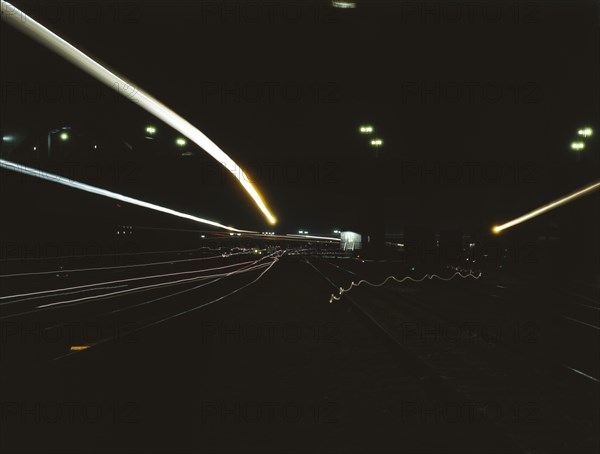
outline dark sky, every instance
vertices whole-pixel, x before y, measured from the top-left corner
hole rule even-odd
[[[376,191],[384,207],[389,231],[405,225],[428,225],[435,228],[455,227],[476,230],[513,217],[587,183],[598,174],[598,142],[596,137],[578,162],[568,146],[580,126],[600,126],[599,15],[597,2],[565,1],[525,2],[359,2],[355,10],[332,9],[328,2],[252,2],[155,1],[51,2],[16,1],[12,2],[63,37],[134,82],[194,124],[253,174],[260,189],[280,221],[281,232],[304,228],[322,232],[359,225],[368,194]],[[213,176],[213,163],[198,149],[193,157],[179,155],[173,141],[177,134],[132,103],[122,100],[90,77],[3,23],[1,32],[2,68],[2,134],[15,131],[30,141],[51,127],[70,125],[103,137],[110,151],[89,159],[127,163],[130,178],[100,178],[105,187],[243,228],[267,229],[263,219],[232,178]],[[385,143],[375,169],[373,151],[357,131],[360,122],[371,123]],[[147,123],[159,127],[160,153],[146,147],[142,132]],[[111,142],[127,141],[134,149],[112,147]]]

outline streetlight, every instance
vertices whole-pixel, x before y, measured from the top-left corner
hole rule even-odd
[[[583,149],[585,148],[585,144],[582,142],[572,142],[571,145],[571,149],[578,151]]]
[[[584,127],[577,130],[577,135],[582,137],[583,139],[587,139],[593,135],[593,131],[591,127]],[[571,142],[570,148],[575,151],[579,152],[585,148],[585,142],[581,140]],[[580,159],[580,153],[577,153],[577,161],[581,160]]]
[[[369,135],[373,134],[374,130],[373,126],[371,125],[361,125],[359,128],[359,132],[364,135]],[[378,148],[382,146],[384,141],[380,138],[375,138],[370,141],[370,145],[376,148]],[[376,156],[377,158],[377,153]]]
[[[177,138],[176,140],[176,144],[181,147],[185,146],[187,143],[185,139],[181,138]]]
[[[69,134],[66,132],[62,132],[59,136],[59,138],[63,141],[67,141],[69,138]]]
[[[383,143],[382,139],[378,138],[376,138],[370,141],[370,145],[375,148],[376,154],[375,156],[377,160],[378,159],[378,155],[379,149],[383,144]]]
[[[578,152],[577,155],[577,161],[579,162],[581,154],[582,153],[578,153],[585,148],[585,143],[580,141],[576,142],[572,142],[571,145],[571,149]]]
[[[155,127],[151,126],[147,126],[145,130],[149,135],[155,135],[157,131]]]

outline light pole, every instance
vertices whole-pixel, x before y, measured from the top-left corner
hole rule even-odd
[[[380,147],[383,146],[383,141],[381,138],[377,137],[372,139],[371,138],[370,143],[371,147],[375,148],[376,152],[376,160],[378,157],[378,152]],[[360,134],[365,135],[371,135],[374,133],[374,129],[372,125],[368,125],[366,124],[360,126],[359,129]]]
[[[370,177],[370,183],[365,190],[365,212],[368,216],[364,221],[364,225],[366,229],[369,247],[376,251],[383,249],[385,234],[385,229],[384,210],[382,194],[385,192],[382,189],[382,179],[380,173],[379,153],[380,149],[383,145],[383,139],[379,136],[374,135],[375,128],[370,124],[364,124],[359,126],[359,131],[361,135],[368,136],[370,148],[374,149],[375,153],[375,159],[372,165],[368,165]]]
[[[65,127],[61,128],[53,129],[48,132],[47,139],[47,153],[48,157],[52,157],[52,152],[53,138],[55,134],[59,133],[58,137],[62,142],[66,142],[70,139],[70,135],[68,131],[71,128]]]
[[[573,141],[570,145],[571,149],[577,152],[577,161],[580,162],[581,152],[585,147],[585,142],[581,140],[576,140],[578,141]],[[577,135],[583,137],[581,138],[587,139],[593,135],[593,130],[589,127],[585,127],[577,130]]]
[[[157,131],[156,127],[152,126],[147,126],[145,129],[146,134],[146,138],[151,139],[156,135]]]
[[[375,153],[376,159],[378,159],[378,156],[379,148],[383,146],[383,140],[379,138],[375,138],[370,141],[370,145],[375,149],[376,155]]]
[[[576,142],[572,142],[571,145],[571,149],[577,152],[577,160],[579,163],[580,159],[581,153],[579,152],[585,148],[585,144],[582,142],[578,142],[580,141]]]

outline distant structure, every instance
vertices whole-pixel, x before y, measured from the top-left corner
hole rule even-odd
[[[332,0],[332,2],[331,3],[333,7],[341,9],[354,9],[356,6],[356,1],[342,1]]]
[[[341,241],[340,242],[340,249],[344,251],[349,251],[360,250],[362,247],[362,237],[360,234],[350,231],[341,231],[340,234]]]
[[[411,226],[413,225],[403,227],[404,238],[404,242],[403,240],[405,256],[409,261],[419,263],[435,263],[438,259],[438,252],[436,246],[435,236],[433,231],[427,227],[423,226]]]
[[[446,229],[439,232],[439,240],[437,245],[439,253],[440,260],[445,263],[453,263],[463,257],[463,232],[455,229]]]

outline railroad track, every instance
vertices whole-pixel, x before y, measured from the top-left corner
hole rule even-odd
[[[404,360],[409,360],[411,365],[424,383],[428,392],[435,398],[455,403],[464,402],[465,408],[476,402],[455,386],[447,375],[440,373],[439,361],[449,362],[441,357],[434,359],[440,353],[438,349],[429,347],[418,352],[408,346],[399,334],[376,314],[359,301],[348,294],[344,294],[343,298],[352,306],[363,321],[379,332]],[[486,422],[483,426],[479,426],[478,430],[484,429],[489,440],[494,440],[495,447],[503,446],[499,452],[530,453],[536,452],[528,449],[494,420],[495,418],[485,406],[472,405],[472,409],[477,415],[477,420]],[[314,263],[315,260],[306,259],[306,263],[319,275],[331,285],[333,289],[339,290],[340,285],[336,282]],[[337,267],[342,271],[350,271]]]
[[[406,355],[411,356],[421,371],[425,371],[430,383],[444,388],[446,394],[467,402],[492,402],[506,415],[512,415],[516,412],[529,412],[530,420],[526,417],[500,420],[484,406],[478,410],[483,418],[490,422],[496,434],[503,437],[515,452],[553,452],[553,442],[542,440],[534,427],[547,423],[545,427],[553,433],[547,438],[561,438],[566,432],[574,434],[570,437],[577,446],[573,452],[593,452],[598,440],[589,433],[590,411],[579,414],[577,405],[585,401],[594,403],[594,390],[586,387],[578,396],[581,400],[555,400],[547,396],[555,394],[572,397],[573,391],[568,384],[548,383],[548,378],[526,364],[523,358],[500,343],[486,342],[475,333],[452,343],[448,339],[428,340],[407,338],[406,326],[417,327],[429,333],[440,334],[445,327],[456,326],[456,320],[451,319],[452,309],[441,312],[431,305],[416,291],[400,293],[398,285],[389,285],[381,288],[374,288],[365,286],[343,294],[343,298],[369,323]],[[359,270],[349,270],[341,266],[318,259],[311,259],[306,262],[337,291],[349,280],[356,281],[362,277]],[[565,424],[551,427],[556,420]]]

